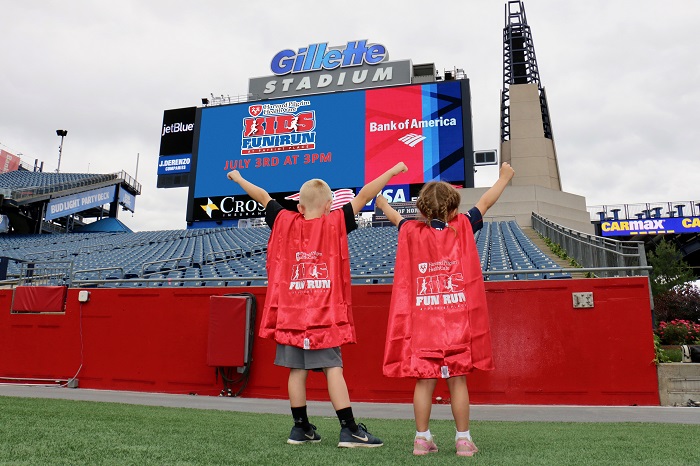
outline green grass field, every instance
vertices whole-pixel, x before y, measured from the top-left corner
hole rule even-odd
[[[413,421],[361,419],[371,432],[384,440],[384,447],[371,449],[337,449],[339,426],[336,418],[312,418],[323,438],[320,444],[293,446],[285,444],[291,425],[291,416],[175,408],[150,407],[111,403],[0,397],[0,464],[25,465],[89,464],[220,465],[334,465],[395,465],[414,464],[427,465],[464,464],[520,465],[531,464],[568,465],[582,464],[631,465],[700,465],[700,426],[642,423],[594,423],[473,422],[471,428],[475,440],[481,451],[473,458],[456,457],[454,450],[454,427],[451,421],[433,421],[431,428],[441,451],[425,457],[412,456]]]

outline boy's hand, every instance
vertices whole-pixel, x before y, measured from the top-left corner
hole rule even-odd
[[[395,176],[401,173],[407,172],[409,170],[408,169],[404,162],[398,162],[392,169],[392,176]]]
[[[227,178],[237,183],[239,183],[242,178],[242,177],[239,171],[237,170],[233,170],[227,174]]]
[[[509,163],[505,162],[504,161],[500,169],[499,176],[500,179],[504,179],[505,181],[509,181],[513,178],[515,173],[514,170]]]
[[[387,200],[382,194],[378,194],[375,201],[375,206],[382,210],[384,206],[388,205],[388,201]]]

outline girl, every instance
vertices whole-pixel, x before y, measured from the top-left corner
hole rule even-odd
[[[459,214],[460,194],[446,182],[428,182],[420,192],[417,207],[426,221],[406,220],[379,194],[376,203],[391,222],[400,228],[383,366],[384,375],[390,377],[412,377],[417,379],[414,394],[414,410],[416,429],[413,454],[422,455],[438,451],[429,429],[432,397],[438,378],[446,378],[451,398],[451,407],[457,430],[455,441],[457,456],[472,456],[478,451],[469,433],[469,398],[465,375],[474,369],[493,370],[487,308],[482,274],[473,234],[481,228],[483,215],[498,199],[515,173],[508,163],[503,163],[497,181],[467,214]]]

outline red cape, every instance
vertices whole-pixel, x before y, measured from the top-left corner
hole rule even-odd
[[[306,221],[301,214],[285,210],[281,211],[275,219],[269,241],[267,254],[268,290],[259,332],[261,337],[274,339],[278,343],[308,349],[329,348],[356,342],[356,338],[351,308],[350,267],[347,234],[343,209],[336,209],[326,216]]]
[[[465,215],[458,215],[444,230],[438,230],[418,221],[406,221],[401,227],[399,234],[394,281],[384,354],[383,374],[390,377],[444,378],[468,374],[472,369],[493,370],[493,364],[488,314],[482,273],[470,222]]]

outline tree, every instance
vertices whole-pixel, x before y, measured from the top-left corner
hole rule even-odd
[[[662,239],[654,251],[650,251],[647,255],[648,262],[652,267],[650,278],[652,295],[655,297],[671,290],[678,286],[696,280],[688,264],[683,260],[680,253],[675,245]]]
[[[658,322],[666,321],[667,322],[677,319],[686,320],[696,323],[700,321],[700,289],[689,283],[685,283],[659,295],[654,298],[655,310],[655,317]]]

